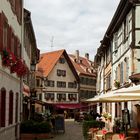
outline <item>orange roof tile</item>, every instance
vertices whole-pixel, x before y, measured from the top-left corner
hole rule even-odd
[[[61,50],[45,53],[41,54],[40,59],[38,65],[38,69],[40,69],[42,71],[43,75],[43,76],[47,77],[54,67],[57,62],[58,62],[59,58],[63,55],[67,61],[69,65],[70,68],[75,76],[77,80],[78,81],[79,81],[79,77],[76,71],[74,66],[65,50],[63,50],[65,49]]]
[[[48,76],[48,75],[51,71],[59,59],[62,54],[63,54],[64,50],[57,50],[59,51],[55,51],[41,54],[39,64],[38,62],[38,67],[40,70],[41,68],[43,72],[43,76]]]
[[[96,76],[96,73],[92,73],[89,71],[87,70],[91,68],[91,63],[94,63],[92,61],[88,60],[87,59],[83,57],[79,57],[79,61],[80,60],[82,61],[78,63],[76,62],[75,61],[75,56],[71,54],[69,54],[69,56],[75,68],[79,75],[82,74],[88,75],[91,76]]]

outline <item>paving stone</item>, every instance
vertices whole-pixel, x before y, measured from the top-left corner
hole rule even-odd
[[[55,134],[54,138],[50,139],[53,140],[84,140],[83,134],[82,131],[82,123],[74,122],[74,120],[72,119],[68,119],[66,120],[65,121],[65,133],[61,132],[59,132],[56,134]]]

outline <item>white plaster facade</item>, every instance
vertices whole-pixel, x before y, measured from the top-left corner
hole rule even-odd
[[[117,80],[121,83],[119,88],[124,87],[126,82],[131,84],[131,80],[128,77],[134,74],[140,73],[140,48],[139,50],[140,44],[140,5],[139,1],[135,1],[135,2],[130,3],[127,1],[125,6],[123,7],[127,12],[122,11],[122,14],[119,10],[118,8],[116,12],[114,15],[113,19],[110,24],[101,43],[101,45],[98,50],[96,57],[95,57],[97,61],[98,65],[98,69],[97,74],[98,72],[97,83],[97,91],[100,95],[103,93],[109,94],[112,91],[116,90],[117,93],[117,89],[114,85],[114,81]],[[102,65],[106,63],[106,51],[110,46],[111,48],[111,69],[110,67],[111,73],[111,88],[109,91],[105,91],[105,87],[104,85],[106,84],[104,80],[105,77],[104,72],[106,68],[106,67]],[[107,107],[112,109],[111,113],[112,115],[112,124],[114,121],[114,117],[121,117],[121,112],[124,108],[125,104],[124,102],[120,103],[110,103],[111,104]],[[136,120],[135,122],[136,114],[136,108],[137,107],[133,106],[139,102],[133,102],[129,101],[128,103],[127,101],[127,107],[130,113],[130,122],[134,122],[130,125],[132,126],[136,126]],[[106,111],[106,107],[105,107],[107,103],[103,103],[102,106],[102,112]],[[124,1],[120,1],[121,4]],[[117,109],[117,116],[116,115],[116,111]],[[116,104],[117,104],[117,108],[116,109]],[[128,7],[128,3],[130,4]],[[133,7],[131,4],[133,3]],[[120,9],[121,5],[119,5]],[[127,10],[125,9],[127,6]],[[106,42],[109,41],[110,43]],[[133,86],[135,86],[134,83]]]
[[[72,82],[76,81],[76,79],[74,75],[73,74],[73,73],[68,64],[66,60],[64,64],[62,64],[58,62],[56,64],[53,69],[49,74],[47,78],[47,80],[51,80],[54,81],[54,85],[56,86],[52,87],[49,87],[44,85],[46,89],[46,92],[44,89],[44,93],[42,96],[43,96],[42,98],[45,103],[46,101],[45,96],[43,95],[46,93],[54,93],[55,97],[54,95],[54,100],[52,101],[53,100],[49,100],[46,102],[51,103],[77,103],[79,102],[78,87],[78,83],[76,88],[68,88],[68,82]],[[60,102],[57,98],[57,94],[59,93],[63,93],[66,94],[66,100]],[[65,77],[61,76],[57,76],[57,69],[61,69],[66,71],[66,75]],[[61,81],[66,82],[66,88],[61,88],[57,87],[57,81]],[[76,100],[70,101],[68,98],[68,94],[76,94]]]
[[[2,58],[0,53],[0,91],[3,87],[6,91],[6,104],[5,121],[5,127],[0,127],[0,139],[3,140],[12,140],[19,139],[19,128],[21,109],[21,95],[22,97],[21,88],[21,84],[20,79],[15,73],[11,74],[9,68],[2,66]],[[21,46],[22,46],[23,35],[22,34],[22,24],[19,24],[17,17],[13,12],[10,5],[9,1],[5,0],[1,0],[0,3],[0,13],[4,13],[7,19],[9,27],[10,26],[11,26],[14,32],[14,33],[18,38],[20,42]],[[12,124],[9,124],[9,92],[12,91],[13,93],[13,120]],[[17,122],[15,122],[15,118],[17,117]],[[16,99],[16,93],[18,96],[18,98]],[[18,104],[16,104],[16,100],[17,100],[18,100]],[[17,110],[16,112],[16,108],[17,106]]]

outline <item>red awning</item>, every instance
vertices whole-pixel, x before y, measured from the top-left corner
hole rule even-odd
[[[79,104],[55,104],[56,109],[57,108],[66,109],[79,109],[83,107],[83,105]]]
[[[28,85],[27,87],[27,85],[23,83],[23,93],[25,96],[29,96],[30,92],[30,89]]]

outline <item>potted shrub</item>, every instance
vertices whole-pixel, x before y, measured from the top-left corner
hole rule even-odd
[[[39,139],[43,139],[52,137],[51,132],[51,126],[49,122],[45,121],[39,122],[31,120],[26,121],[22,122],[20,128],[21,136],[21,140],[25,140],[26,138],[26,140]]]
[[[114,81],[114,86],[117,88],[121,87],[120,86],[120,82],[117,80]]]
[[[105,122],[101,121],[91,120],[87,121],[84,121],[83,123],[83,127],[82,125],[83,129],[83,135],[86,139],[88,137],[87,133],[90,128],[96,128],[103,129],[101,128],[105,127]]]

